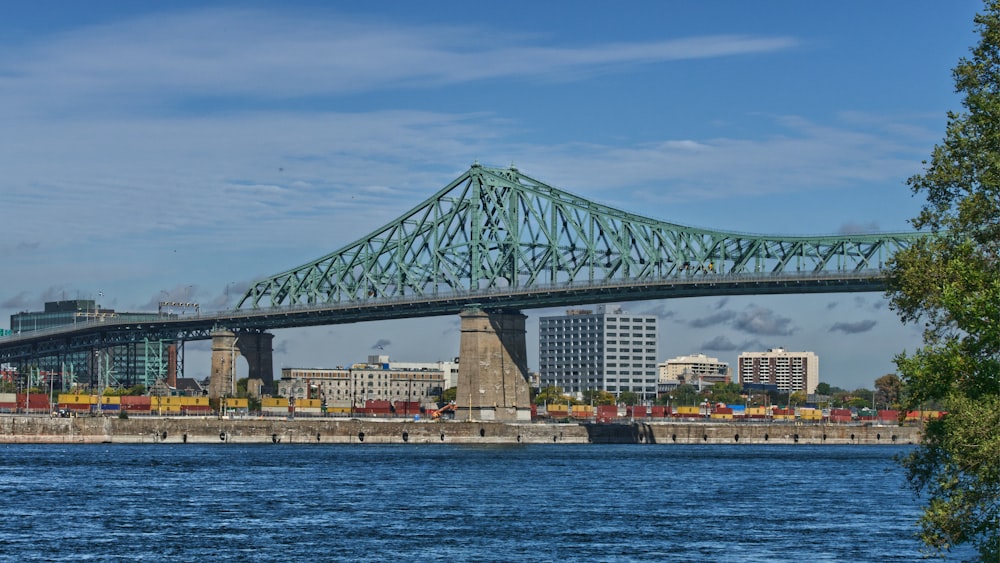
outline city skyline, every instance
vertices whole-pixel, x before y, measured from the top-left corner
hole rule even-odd
[[[974,41],[972,18],[980,2],[848,2],[830,6],[774,1],[699,5],[636,2],[627,10],[597,2],[542,5],[515,2],[501,9],[443,1],[430,9],[401,2],[357,5],[180,2],[162,6],[59,2],[12,6],[0,27],[0,112],[7,126],[0,133],[0,193],[7,228],[0,249],[7,273],[0,290],[0,316],[42,308],[45,301],[84,298],[121,311],[155,311],[157,301],[199,302],[205,311],[231,307],[253,281],[313,260],[369,233],[440,189],[475,161],[503,166],[513,163],[528,175],[586,198],[665,221],[722,230],[768,234],[818,234],[907,230],[920,205],[904,184],[943,136],[946,111],[960,109],[949,71]],[[872,387],[874,379],[893,370],[892,356],[920,344],[919,327],[901,325],[880,293],[708,298],[621,303],[631,313],[656,315],[661,324],[658,360],[703,352],[735,365],[738,352],[781,347],[815,351],[823,360],[822,381],[845,388]],[[361,360],[377,348],[404,361],[436,361],[458,356],[458,317],[275,331],[275,366],[329,367]],[[528,310],[529,368],[538,370],[537,319],[563,309]],[[192,343],[188,353],[189,378],[208,373],[208,344]]]

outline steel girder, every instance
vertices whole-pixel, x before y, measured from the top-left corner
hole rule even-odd
[[[439,192],[384,227],[320,259],[254,283],[240,301],[238,309],[325,305],[405,297],[416,299],[490,289],[518,290],[566,285],[590,285],[618,281],[662,283],[671,280],[717,280],[749,274],[785,276],[833,273],[865,279],[882,269],[888,257],[922,235],[915,233],[872,234],[839,236],[760,236],[692,228],[648,218],[586,200],[528,177],[514,168],[501,169],[475,165]]]

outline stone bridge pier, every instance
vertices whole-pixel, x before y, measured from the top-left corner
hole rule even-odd
[[[505,421],[530,421],[531,406],[527,373],[527,359],[525,339],[525,316],[518,311],[485,311],[474,307],[460,313],[461,325],[460,355],[456,403],[456,420]]]
[[[271,390],[273,386],[273,365],[272,352],[274,335],[266,332],[250,331],[223,331],[212,332],[212,364],[209,389],[209,397],[214,399],[220,397],[235,396],[236,371],[235,367],[237,358],[242,357],[246,358],[249,368],[248,378],[253,379],[260,379],[265,390]]]

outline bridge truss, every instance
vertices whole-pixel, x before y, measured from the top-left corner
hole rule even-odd
[[[889,256],[921,235],[916,233],[868,234],[837,236],[760,236],[694,228],[656,220],[589,201],[526,176],[514,168],[499,169],[476,164],[439,192],[384,227],[324,257],[253,284],[241,300],[238,309],[331,305],[386,299],[423,299],[482,292],[536,292],[596,289],[595,298],[606,288],[620,284],[629,288],[621,296],[630,300],[675,296],[662,288],[679,287],[678,296],[697,294],[690,289],[701,285],[706,295],[725,287],[724,293],[786,292],[821,291],[870,291],[882,288],[881,270]],[[541,306],[558,303],[551,300],[537,302]],[[751,277],[757,283],[740,284]]]

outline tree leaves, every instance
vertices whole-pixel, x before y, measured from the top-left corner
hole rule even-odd
[[[920,523],[922,540],[934,551],[946,551],[961,544],[973,545],[984,560],[1000,561],[1000,0],[987,0],[985,11],[975,18],[982,39],[969,58],[960,60],[953,73],[957,91],[963,94],[964,113],[949,113],[945,139],[935,147],[923,173],[907,179],[914,193],[924,195],[928,201],[911,224],[930,235],[897,254],[890,263],[889,292],[892,306],[904,323],[923,323],[923,346],[918,350],[897,356],[896,362],[905,385],[908,409],[937,402],[949,413],[941,420],[927,423],[920,448],[903,461],[911,486],[929,496]]]

